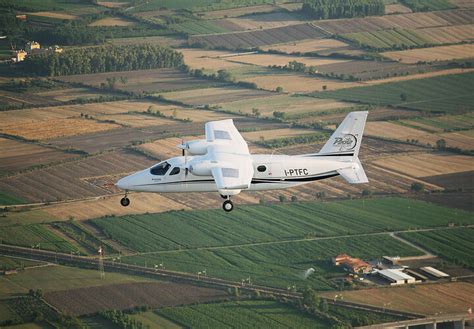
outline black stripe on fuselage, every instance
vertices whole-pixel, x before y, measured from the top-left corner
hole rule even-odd
[[[305,157],[332,157],[349,156],[354,156],[354,153],[334,153],[330,154],[316,154],[308,155]]]

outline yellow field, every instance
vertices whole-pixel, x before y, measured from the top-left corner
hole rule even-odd
[[[379,289],[369,289],[340,292],[336,294],[343,296],[343,300],[396,310],[414,313],[418,313],[428,315],[454,313],[465,313],[474,303],[474,284],[466,282],[458,282],[454,283],[417,285]],[[328,292],[321,295],[332,299],[336,293]]]
[[[322,39],[318,40],[311,40],[281,44],[260,47],[264,50],[271,50],[269,49],[277,50],[283,52],[290,53],[299,52],[303,53],[308,52],[313,52],[324,51],[336,48],[345,47],[349,45],[339,40],[333,39]]]
[[[148,153],[153,155],[159,159],[165,159],[170,158],[176,156],[181,156],[181,149],[178,148],[177,145],[181,144],[183,140],[186,141],[194,140],[199,139],[203,139],[205,136],[187,136],[183,139],[182,138],[174,137],[163,139],[148,143],[144,143],[136,147]]]
[[[410,13],[412,12],[411,9],[403,5],[399,4],[387,4],[389,5],[385,5],[385,14],[401,14]]]
[[[172,124],[176,124],[176,121],[171,119],[154,116],[143,115],[137,114],[115,114],[111,115],[107,115],[97,116],[96,119],[101,120],[111,120],[118,124],[126,126],[135,127],[142,127],[163,125]]]
[[[205,122],[209,121],[227,119],[237,117],[234,115],[220,112],[203,110],[199,109],[170,108],[165,110],[160,110],[161,113],[169,117],[173,116],[178,119],[188,119],[194,122]]]
[[[114,17],[105,17],[107,18],[100,19],[88,25],[94,27],[99,26],[130,26],[135,25],[135,23],[131,21],[122,18]]]
[[[298,136],[309,134],[314,134],[316,131],[309,129],[301,129],[283,128],[284,129],[261,130],[263,131],[246,132],[242,133],[242,135],[246,141],[259,141],[263,139],[266,140],[289,137]]]
[[[42,208],[43,211],[60,220],[67,220],[71,215],[75,219],[82,220],[109,215],[119,215],[136,214],[150,212],[162,212],[171,210],[190,209],[185,205],[174,201],[159,194],[151,193],[134,193],[130,196],[132,204],[128,207],[122,207],[119,201],[124,196],[120,195],[102,197],[96,200],[88,200],[64,203],[47,206]]]
[[[443,46],[435,47],[409,50],[384,52],[382,55],[391,59],[399,61],[405,63],[412,64],[416,63],[420,61],[427,61],[427,62],[448,60],[457,59],[472,58],[474,53],[474,45],[470,44],[465,44],[461,45]]]
[[[202,69],[202,68],[216,71],[222,69],[226,69],[230,68],[241,67],[242,64],[229,61],[219,57],[231,54],[231,52],[223,51],[210,50],[192,49],[178,49],[183,54],[185,63],[193,69]]]
[[[306,92],[321,91],[325,85],[328,90],[334,90],[353,87],[363,85],[358,82],[345,82],[337,80],[332,80],[308,76],[309,75],[297,74],[276,74],[274,75],[259,76],[243,79],[244,81],[256,83],[259,88],[274,91],[278,87],[282,87],[284,92],[296,93],[299,92]]]
[[[126,2],[120,2],[98,1],[97,4],[105,7],[112,8],[118,8],[127,6],[130,3]]]
[[[80,98],[86,99],[91,98],[97,98],[102,95],[105,95],[105,93],[98,92],[91,89],[85,88],[63,88],[65,89],[60,89],[35,93],[36,95],[43,96],[64,102]]]
[[[251,15],[242,17],[230,18],[225,20],[236,25],[245,30],[249,30],[274,28],[297,24],[301,23],[301,20],[297,19],[292,15],[288,13],[282,12],[276,12],[272,13],[268,13],[263,15]]]
[[[77,18],[77,16],[62,12],[53,12],[46,11],[42,12],[35,12],[27,13],[27,15],[36,16],[53,18],[67,20],[73,20]]]
[[[27,123],[17,123],[6,125],[2,124],[0,127],[0,132],[11,135],[20,136],[26,139],[33,140],[44,140],[62,137],[78,135],[113,129],[121,127],[120,125],[108,123],[100,123],[96,121],[87,119],[76,119],[71,118],[67,119],[56,119],[44,120]]]
[[[459,43],[464,41],[468,42],[474,40],[474,24],[465,25],[445,26],[441,27],[429,28],[417,30],[417,33],[429,40],[433,42],[441,44],[446,43]]]
[[[373,161],[374,164],[380,167],[414,177],[423,177],[461,172],[474,170],[474,164],[471,157],[462,155],[455,155],[440,153],[424,153],[420,154],[416,154],[399,156],[395,156]]]
[[[396,123],[377,121],[372,122],[367,122],[364,132],[364,135],[371,136],[381,137],[393,139],[403,140],[416,138],[420,136],[425,135],[427,133],[420,130],[414,128],[402,126]]]
[[[236,56],[228,58],[229,61],[250,64],[262,66],[266,67],[270,65],[275,65],[282,66],[286,65],[290,62],[295,61],[306,64],[308,66],[317,66],[347,62],[348,60],[333,59],[310,57],[299,57],[283,55],[263,54],[255,54],[249,55]]]

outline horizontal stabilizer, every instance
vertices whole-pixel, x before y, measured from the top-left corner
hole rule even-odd
[[[368,183],[368,179],[362,166],[359,160],[357,159],[353,162],[351,167],[343,168],[336,171],[349,183],[353,184],[357,184]]]

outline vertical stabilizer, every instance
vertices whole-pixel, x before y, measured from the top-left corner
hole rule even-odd
[[[322,155],[330,155],[351,156],[356,157],[358,156],[363,134],[365,124],[367,119],[368,111],[359,111],[357,112],[350,112],[331,136],[319,153]]]

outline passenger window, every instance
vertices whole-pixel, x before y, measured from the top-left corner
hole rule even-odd
[[[172,175],[176,175],[180,173],[180,168],[178,167],[174,167],[171,171],[169,175],[171,176]]]
[[[268,169],[267,168],[265,165],[261,165],[257,167],[257,171],[260,172],[264,172]]]
[[[166,174],[170,167],[170,164],[166,162],[163,162],[159,164],[152,168],[151,167],[150,173],[153,175],[157,175],[162,176]]]

